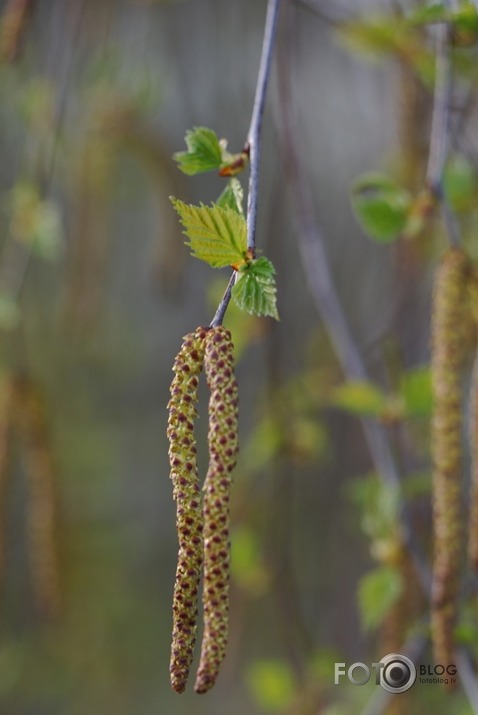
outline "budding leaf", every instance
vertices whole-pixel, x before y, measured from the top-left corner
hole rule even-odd
[[[224,208],[214,204],[210,206],[200,205],[201,206],[189,205],[171,196],[172,204],[179,215],[185,234],[191,241],[187,244],[191,247],[193,256],[206,262],[213,267],[219,268],[231,265],[240,265],[245,262],[247,247],[247,231],[245,219],[236,211],[228,207]]]
[[[354,380],[356,381],[349,381],[344,384],[339,386],[334,390],[332,400],[335,405],[353,414],[375,416],[379,416],[385,405],[385,396],[383,392],[372,383],[365,381]]]
[[[248,312],[256,315],[271,316],[279,321],[276,299],[275,269],[272,263],[266,257],[262,257],[247,263],[240,268],[237,280],[232,290],[232,296],[239,307]]]
[[[411,200],[409,193],[388,176],[380,173],[371,172],[363,175],[355,183],[352,190],[352,205],[357,218],[365,232],[372,238],[381,243],[388,243],[396,239],[406,226]]]
[[[192,175],[220,168],[222,161],[222,154],[218,138],[216,134],[213,130],[202,127],[197,127],[186,132],[185,139],[188,151],[174,153],[173,158],[179,163],[179,168],[184,174]]]
[[[243,189],[238,179],[234,178],[231,178],[223,191],[217,200],[216,205],[222,208],[229,208],[235,211],[241,215],[243,215]]]
[[[367,630],[373,630],[379,625],[387,613],[401,595],[404,585],[399,573],[394,568],[387,566],[381,566],[369,572],[363,576],[360,582],[358,592],[358,598],[361,614],[362,626]]]

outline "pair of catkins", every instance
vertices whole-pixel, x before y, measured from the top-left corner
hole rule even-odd
[[[179,544],[179,549],[173,600],[173,625],[170,670],[171,685],[178,693],[184,690],[192,661],[197,629],[199,579],[203,573],[203,602],[204,628],[200,660],[195,685],[196,693],[206,693],[214,684],[225,654],[228,636],[229,574],[230,566],[229,521],[229,503],[232,471],[236,463],[238,448],[238,391],[234,373],[234,353],[230,332],[221,326],[210,328],[200,327],[184,337],[182,345],[174,363],[168,423],[169,455],[173,493],[177,509],[176,521]],[[203,368],[210,391],[208,443],[209,451],[209,465],[201,495],[194,428],[200,374]]]

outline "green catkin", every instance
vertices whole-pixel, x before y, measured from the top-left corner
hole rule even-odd
[[[208,443],[209,447],[209,466],[204,486],[204,574],[203,591],[204,629],[200,662],[196,678],[195,689],[197,693],[205,693],[214,685],[220,666],[225,654],[228,637],[229,580],[230,564],[229,523],[229,504],[232,472],[235,467],[238,449],[238,389],[234,374],[234,350],[229,331],[221,326],[210,330],[206,337],[205,354],[205,373],[210,390]]]
[[[432,386],[434,402],[432,424],[433,494],[434,550],[432,585],[432,634],[435,662],[446,664],[453,662],[455,649],[454,632],[463,546],[462,474],[462,371],[467,349],[468,312],[467,287],[470,264],[465,254],[460,249],[448,249],[437,271],[434,286],[432,324]]]
[[[471,474],[470,497],[469,524],[468,543],[468,556],[470,565],[473,571],[478,572],[478,349],[475,348],[475,355],[472,373],[471,383],[469,436],[471,455]],[[471,304],[476,333],[476,324],[478,321],[477,309],[478,303],[478,277],[476,267],[469,283]]]
[[[170,390],[171,398],[168,405],[169,413],[167,434],[169,441],[169,456],[174,497],[177,511],[176,520],[179,548],[173,599],[173,624],[170,669],[171,687],[179,693],[184,691],[192,659],[197,630],[198,592],[203,560],[203,518],[200,489],[197,468],[196,445],[194,434],[194,420],[197,414],[196,407],[198,396],[199,377],[203,367],[204,357],[204,342],[207,332],[207,328],[197,328],[195,332],[186,335],[173,367],[174,375]]]

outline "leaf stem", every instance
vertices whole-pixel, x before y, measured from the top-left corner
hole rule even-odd
[[[281,0],[268,0],[261,55],[250,125],[244,150],[249,155],[250,163],[249,185],[247,205],[247,247],[253,257],[255,256],[256,244],[256,230],[258,197],[261,133],[265,102],[270,73],[273,50],[275,43],[278,17]],[[236,273],[234,270],[211,324],[211,327],[216,327],[222,324],[231,296],[232,291],[236,278]]]
[[[224,294],[219,304],[213,319],[210,324],[210,327],[213,328],[222,325],[227,308],[231,298],[232,289],[235,283],[236,277],[236,271],[233,271]]]

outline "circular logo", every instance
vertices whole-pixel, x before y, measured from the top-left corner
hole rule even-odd
[[[380,685],[389,692],[394,693],[401,693],[405,692],[411,688],[415,682],[417,673],[414,663],[406,656],[399,654],[389,654],[381,659],[382,667],[380,673]]]

